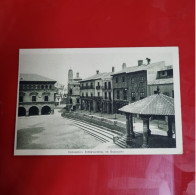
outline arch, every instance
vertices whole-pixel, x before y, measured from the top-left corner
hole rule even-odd
[[[31,108],[30,106],[29,112],[29,116],[38,115],[39,115],[39,111],[38,107],[34,106],[32,106]]]
[[[43,106],[41,110],[41,114],[43,115],[47,115],[51,114],[51,108],[48,106]]]
[[[18,116],[26,116],[26,109],[23,107],[19,107],[18,110]]]

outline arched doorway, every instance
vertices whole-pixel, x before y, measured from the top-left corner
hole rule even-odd
[[[23,107],[19,107],[18,110],[18,116],[26,116],[26,109]]]
[[[43,108],[42,106],[41,114],[43,115],[47,115],[51,114],[51,108],[48,106],[44,106]]]
[[[36,106],[32,106],[29,110],[29,116],[38,115],[39,115],[39,110]]]

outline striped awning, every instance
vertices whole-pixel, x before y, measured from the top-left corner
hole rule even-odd
[[[131,103],[119,109],[119,111],[125,112],[126,113],[130,113],[148,115],[165,115],[163,116],[175,115],[174,103],[174,99],[165,95],[161,94],[154,94],[156,95],[149,96],[143,99],[133,103]]]

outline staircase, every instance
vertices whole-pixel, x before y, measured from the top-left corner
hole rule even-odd
[[[74,119],[70,119],[69,117],[69,120],[73,122],[75,125],[81,129],[82,129],[87,133],[89,134],[102,143],[109,142],[113,141],[113,137],[116,136],[118,136],[118,134],[112,132],[107,130],[107,128],[95,126],[96,125],[89,124],[89,123]]]
[[[86,123],[88,122],[83,122],[83,121],[71,118],[68,119],[73,122],[76,126],[83,130],[87,133],[92,136],[96,139],[102,143],[111,142],[111,141],[113,142],[114,137],[120,137],[114,143],[120,147],[123,148],[127,148],[126,143],[126,135],[120,135],[119,132],[115,132],[115,131],[112,132],[107,128],[100,126],[92,124]],[[137,132],[135,132],[135,136],[141,135],[141,133]]]

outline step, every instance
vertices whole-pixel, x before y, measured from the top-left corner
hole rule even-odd
[[[112,139],[107,137],[107,136],[101,134],[89,129],[84,128],[86,127],[81,127],[81,126],[76,124],[76,126],[77,126],[82,129],[91,133],[91,134],[95,134],[94,135],[99,137],[103,139],[105,139],[105,141],[111,141]]]
[[[95,127],[92,125],[87,124],[82,122],[76,122],[74,123],[78,124],[82,126],[85,126],[87,128],[91,128],[89,129],[93,128],[93,130],[100,132],[102,132],[113,138],[113,136],[117,136],[117,134],[112,133],[102,129],[102,128]]]
[[[119,135],[106,130],[104,130],[101,128],[96,127],[92,125],[90,125],[86,123],[79,121],[72,120],[74,123],[86,128],[94,131],[101,134],[106,136],[110,138],[111,139],[113,139],[113,136],[117,136]]]
[[[103,126],[101,126],[102,129],[110,132],[111,133],[117,134],[118,136],[122,134],[123,134],[123,133],[116,131],[118,130],[112,130],[114,129],[107,128]],[[82,121],[78,119],[68,118],[69,120],[74,121],[82,122],[86,124],[92,125],[92,126],[100,128],[100,126],[93,123],[85,122],[87,121]]]

